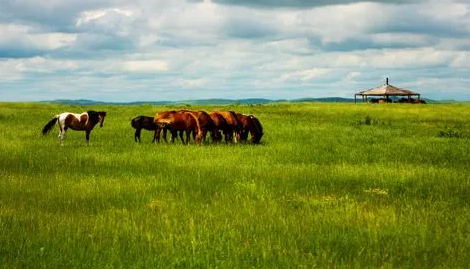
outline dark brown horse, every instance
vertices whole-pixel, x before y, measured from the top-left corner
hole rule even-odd
[[[228,144],[229,143],[233,142],[233,134],[239,132],[241,129],[242,125],[238,122],[236,113],[233,111],[224,111],[222,112],[213,112],[222,116],[225,120],[227,125],[225,130],[224,131],[225,140]]]
[[[263,131],[262,126],[260,122],[256,117],[252,115],[248,115],[237,113],[237,118],[240,123],[241,123],[242,127],[241,132],[240,130],[237,134],[237,140],[240,141],[247,141],[248,135],[249,132],[251,135],[251,142],[257,144],[260,142],[261,138],[263,135]]]
[[[256,130],[256,134],[254,138],[254,140],[252,137],[252,142],[256,144],[258,144],[259,143],[261,139],[264,134],[263,132],[263,128],[261,124],[261,123],[258,118],[253,115],[250,115],[255,125]]]
[[[193,135],[193,137],[197,144],[200,144],[202,140],[201,134],[202,132],[197,117],[190,113],[186,111],[167,111],[165,112],[157,113],[154,118],[154,122],[157,126],[157,130],[155,132],[155,138],[158,142],[159,140],[160,131],[164,128],[166,128],[171,131],[172,137],[171,141],[174,142],[174,138],[177,136],[177,132],[180,131],[180,137],[184,145],[185,144],[189,144],[191,132]],[[182,132],[186,132],[186,141],[184,141]]]
[[[393,103],[393,102],[391,98],[373,98],[375,99],[371,99],[370,98],[369,103]]]
[[[420,104],[426,104],[425,100],[420,99],[408,98],[402,98],[398,100],[399,103],[403,103]]]
[[[214,135],[215,135],[214,131],[215,125],[212,119],[208,113],[204,111],[200,110],[199,111],[183,110],[179,110],[181,111],[190,113],[195,116],[198,120],[201,132],[200,137],[204,142],[206,137],[206,136],[209,131],[211,134],[212,139],[214,139]]]
[[[229,128],[227,122],[223,116],[220,113],[216,112],[211,112],[209,115],[213,121],[214,123],[214,129],[212,137],[212,140],[215,142],[219,142],[222,140],[222,136],[221,131],[225,134]]]
[[[411,103],[416,104],[426,104],[426,101],[421,99],[413,99],[415,100]]]
[[[141,141],[141,130],[144,129],[150,131],[155,131],[157,127],[155,123],[154,122],[154,117],[144,116],[141,115],[136,117],[131,120],[131,125],[135,130],[136,128],[135,135],[135,141],[140,143]]]
[[[59,114],[55,115],[44,127],[41,134],[45,135],[49,132],[56,123],[59,122],[59,129],[60,127],[59,136],[59,140],[61,145],[64,138],[65,133],[68,128],[78,131],[86,131],[86,141],[89,142],[90,133],[98,122],[102,128],[106,114],[106,111],[100,111],[98,112],[90,110],[91,111],[84,112],[80,114],[66,112]]]

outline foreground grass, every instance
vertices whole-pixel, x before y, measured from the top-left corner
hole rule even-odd
[[[134,143],[130,119],[141,114],[150,115],[170,107],[138,106],[108,106],[92,108],[109,112],[103,128],[92,130],[90,146],[85,144],[84,133],[68,131],[62,148],[57,143],[57,126],[49,136],[40,136],[40,130],[54,114],[65,111],[80,112],[91,108],[82,106],[1,103],[0,111],[0,265],[5,268],[26,267],[67,268],[217,267],[230,268],[352,267],[465,268],[470,262],[470,167],[470,105],[413,105],[283,104],[260,106],[190,107],[209,111],[230,109],[258,115],[265,130],[262,145],[182,145],[150,144],[152,133],[142,132],[142,144]]]

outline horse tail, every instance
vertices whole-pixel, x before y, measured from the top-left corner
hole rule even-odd
[[[49,132],[56,123],[59,117],[59,115],[55,115],[44,127],[42,131],[42,134],[45,135]]]

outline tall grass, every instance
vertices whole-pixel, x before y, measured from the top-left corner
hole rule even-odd
[[[135,143],[130,121],[136,115],[152,115],[156,112],[176,107],[140,106],[105,106],[95,107],[42,104],[0,103],[0,265],[4,268],[43,267],[48,268],[126,268],[216,267],[229,268],[355,267],[464,268],[470,263],[470,142],[470,105],[420,105],[394,104],[384,105],[303,103],[254,106],[193,106],[189,109],[232,110],[258,115],[265,130],[261,145],[243,145],[207,144],[203,146],[175,144],[151,144],[152,133],[143,131],[141,144]],[[59,146],[57,126],[49,136],[41,136],[40,131],[53,115],[64,111],[79,112],[91,109],[107,110],[108,114],[103,128],[96,127],[91,133],[90,144],[86,145],[84,132],[67,131],[63,146]],[[457,125],[462,136],[440,135]]]

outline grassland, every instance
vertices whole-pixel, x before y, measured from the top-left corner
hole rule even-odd
[[[185,145],[150,144],[152,133],[143,131],[141,145],[134,142],[130,119],[141,114],[150,115],[170,107],[149,106],[82,106],[45,104],[0,103],[0,268],[321,268],[342,267],[365,268],[466,268],[470,262],[470,104],[436,105],[417,105],[391,104],[387,105],[306,103],[253,106],[192,106],[191,109],[218,110],[234,110],[258,115],[266,132],[261,145]],[[103,128],[96,127],[91,134],[91,143],[86,145],[83,132],[67,131],[63,146],[57,145],[58,126],[46,137],[39,133],[53,115],[63,111],[80,112],[89,109],[106,110],[108,114]]]

